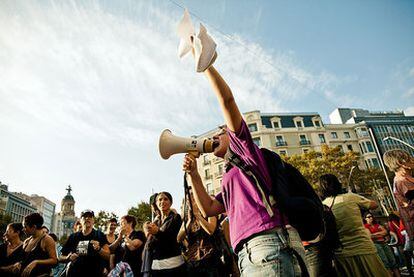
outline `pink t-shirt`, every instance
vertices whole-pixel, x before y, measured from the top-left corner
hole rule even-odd
[[[271,218],[262,201],[261,196],[256,184],[251,177],[248,176],[238,168],[234,167],[224,174],[222,182],[221,193],[216,195],[216,199],[224,205],[229,219],[230,235],[231,243],[234,250],[241,241],[257,233],[281,226],[281,219],[279,211],[273,207],[274,214]],[[242,120],[242,125],[238,134],[228,130],[231,150],[241,158],[245,163],[249,165],[252,171],[258,179],[263,181],[270,191],[271,179],[264,158],[261,151],[253,141],[251,135],[245,122]]]

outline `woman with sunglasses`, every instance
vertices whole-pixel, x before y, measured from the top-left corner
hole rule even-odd
[[[388,234],[387,230],[376,221],[372,214],[368,212],[365,216],[365,222],[364,226],[370,232],[371,238],[377,250],[377,252],[391,276],[400,276],[400,274],[397,263],[391,248],[386,241],[386,237]]]

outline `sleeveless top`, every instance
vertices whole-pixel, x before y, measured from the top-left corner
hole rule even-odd
[[[43,235],[43,236],[29,252],[25,251],[24,252],[24,257],[21,264],[22,264],[21,271],[22,272],[32,261],[37,260],[45,260],[49,258],[49,253],[41,248],[41,243],[43,239],[44,239],[46,235]],[[31,271],[30,276],[38,276],[45,275],[49,276],[50,275],[52,266],[48,265],[36,265],[36,267]],[[26,250],[28,244],[27,244],[23,246],[23,249]]]
[[[199,223],[195,219],[191,224],[189,229],[187,229],[187,235],[188,245],[186,250],[184,254],[186,261],[193,262],[198,261],[212,257],[216,254],[216,250],[214,238],[214,234],[210,235],[205,231]]]

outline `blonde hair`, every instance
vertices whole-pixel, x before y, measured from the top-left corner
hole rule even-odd
[[[401,167],[401,164],[403,164],[410,161],[411,157],[409,153],[403,150],[399,149],[393,149],[395,150],[390,150],[384,153],[383,158],[384,162],[389,169],[394,172],[398,171]]]

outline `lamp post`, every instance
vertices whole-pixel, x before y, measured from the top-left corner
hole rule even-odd
[[[379,150],[375,137],[371,128],[368,128],[369,134],[372,141],[374,145],[375,151],[380,162],[380,164],[385,176],[385,178],[387,182],[390,193],[391,197],[392,195],[393,204],[395,205],[393,205],[395,209],[399,209],[398,208],[397,202],[394,195],[392,186],[389,180],[388,174],[387,174],[386,170],[382,157],[381,153]]]
[[[348,192],[354,192],[355,194],[356,190],[354,184],[352,183],[352,179],[351,179],[353,171],[356,167],[355,165],[353,166],[352,166],[349,174],[348,181]]]

